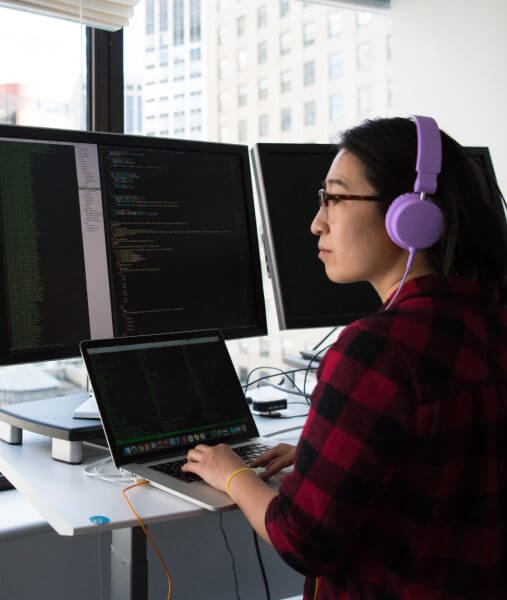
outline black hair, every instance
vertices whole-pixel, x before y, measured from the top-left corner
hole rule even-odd
[[[504,208],[505,201],[495,181],[463,147],[446,133],[441,130],[442,148],[442,168],[437,181],[437,191],[433,200],[442,210],[446,224],[444,234],[437,243],[426,251],[435,271],[442,276],[456,276],[498,285],[504,302],[507,296],[507,224]],[[342,133],[340,148],[351,152],[361,161],[364,171],[364,175],[379,195],[390,200],[380,204],[381,210],[386,213],[389,205],[397,196],[412,191],[416,175],[417,136],[415,122],[405,118],[380,118],[366,121]]]

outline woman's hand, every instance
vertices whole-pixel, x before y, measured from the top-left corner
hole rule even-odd
[[[264,471],[258,474],[261,479],[266,480],[283,469],[284,468],[293,464],[296,447],[290,444],[282,443],[264,453],[249,465],[253,468],[264,467]]]
[[[228,446],[224,444],[210,446],[203,444],[199,444],[187,453],[187,462],[182,466],[181,471],[193,473],[199,476],[210,485],[221,491],[225,491],[225,486],[228,478],[236,469],[247,466],[245,462]]]

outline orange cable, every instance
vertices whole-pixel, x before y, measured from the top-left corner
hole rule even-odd
[[[316,600],[317,598],[319,583],[319,579],[317,576],[315,584],[314,596],[313,600]]]
[[[134,508],[126,493],[129,490],[135,487],[149,484],[148,480],[143,480],[132,485],[122,489],[122,494],[129,507],[133,513],[159,559],[166,574],[168,581],[168,591],[167,600],[171,600],[172,584],[172,579],[165,560],[161,554],[143,522]]]

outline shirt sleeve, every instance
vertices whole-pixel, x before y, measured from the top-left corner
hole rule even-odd
[[[287,563],[303,574],[311,576],[337,576],[340,567],[345,568],[346,557],[359,542],[362,527],[374,516],[375,508],[406,456],[415,430],[416,398],[410,370],[400,353],[383,334],[372,331],[359,321],[345,329],[323,359],[318,374],[318,383],[313,394],[309,415],[296,450],[294,468],[282,481],[278,495],[269,504],[265,519],[267,531],[274,546]]]

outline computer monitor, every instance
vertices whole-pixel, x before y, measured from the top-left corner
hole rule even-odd
[[[0,365],[78,356],[80,340],[207,328],[220,328],[226,339],[266,334],[266,322],[247,146],[12,126],[0,126]]]
[[[252,150],[252,155],[263,224],[263,238],[270,276],[272,280],[280,329],[306,328],[341,325],[345,325],[362,316],[376,311],[380,306],[380,299],[369,283],[363,282],[351,284],[336,284],[329,281],[321,262],[317,257],[317,241],[310,231],[310,224],[317,211],[317,192],[339,148],[332,144],[258,143]],[[466,150],[495,179],[491,158],[487,147],[471,147]],[[499,198],[499,210],[504,211]]]
[[[322,262],[318,259],[317,238],[310,232],[310,225],[318,209],[318,191],[338,150],[335,144],[259,143],[252,148],[252,156],[263,225],[263,240],[271,279],[273,284],[278,320],[281,329],[307,328],[345,325],[367,314],[375,312],[380,305],[380,300],[370,283],[334,284],[327,278]]]

